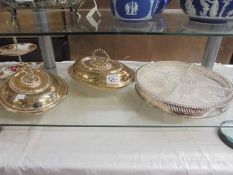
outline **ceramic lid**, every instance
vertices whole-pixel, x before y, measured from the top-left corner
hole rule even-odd
[[[29,63],[24,63],[18,72],[12,76],[1,86],[0,101],[1,104],[6,110],[14,112],[40,113],[48,110],[64,99],[67,94],[68,89],[66,84],[64,80],[57,76],[47,73],[42,70],[38,69],[33,69]]]
[[[97,49],[93,52],[92,56],[86,57],[82,59],[75,62],[69,69],[69,73],[71,77],[75,79],[85,83],[89,85],[106,88],[118,88],[123,87],[133,82],[134,80],[134,72],[129,68],[125,65],[121,63],[110,58],[106,51],[105,51],[101,49]]]

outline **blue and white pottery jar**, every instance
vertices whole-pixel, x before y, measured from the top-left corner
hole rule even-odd
[[[157,8],[155,14],[159,14],[162,13],[167,6],[170,2],[172,0],[159,0]]]
[[[159,0],[110,0],[111,4],[111,9],[114,16],[118,19],[126,21],[134,21],[147,20],[152,18],[155,13],[158,3]]]
[[[201,22],[212,23],[219,23],[226,22],[233,19],[233,0],[180,0],[180,4],[185,13],[189,15],[190,19],[193,20]]]

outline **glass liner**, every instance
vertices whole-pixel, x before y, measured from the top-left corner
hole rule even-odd
[[[184,117],[193,118],[198,118],[209,117],[223,111],[228,105],[228,103],[232,101],[233,97],[232,85],[231,82],[215,73],[198,65],[175,61],[158,61],[144,66],[137,71],[136,80],[136,87],[138,94],[144,98],[147,102],[162,109],[166,111],[175,113],[180,114]]]
[[[16,114],[7,112],[2,109],[0,111],[0,126],[21,126],[70,127],[218,127],[224,120],[233,120],[233,103],[227,111],[215,117],[202,119],[189,119],[180,117],[173,114],[169,114],[149,105],[142,99],[138,95],[135,90],[135,83],[132,84],[124,88],[116,90],[102,90],[93,88],[74,80],[68,75],[67,70],[68,68],[73,62],[67,63],[57,63],[57,73],[68,83],[69,90],[67,98],[60,104],[50,111],[47,112],[40,115],[20,114],[16,113]],[[122,62],[135,70],[146,63],[130,62]],[[217,70],[222,69],[217,67]]]
[[[0,36],[23,36],[46,35],[61,35],[90,34],[136,34],[159,35],[180,35],[213,36],[233,36],[233,22],[229,21],[228,23],[222,24],[204,24],[196,22],[190,21],[186,15],[179,9],[170,9],[166,10],[162,15],[156,15],[152,20],[141,22],[132,23],[116,20],[111,13],[110,9],[100,9],[102,17],[97,16],[85,18],[89,11],[84,9],[79,10],[79,14],[80,13],[82,17],[80,20],[77,14],[66,9],[51,9],[47,11],[48,23],[44,24],[38,21],[37,22],[39,12],[35,10],[18,10],[17,21],[14,26],[11,21],[11,15],[9,11],[5,10],[1,10],[0,17],[1,24],[0,27]],[[25,24],[25,18],[27,21]]]

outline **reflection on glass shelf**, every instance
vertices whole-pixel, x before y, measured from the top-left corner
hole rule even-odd
[[[0,111],[0,125],[6,126],[13,126],[17,125],[28,126],[70,126],[77,127],[75,126],[88,127],[92,126],[103,127],[218,127],[224,120],[233,120],[233,107],[231,106],[227,111],[220,115],[214,117],[202,119],[187,119],[173,114],[169,114],[151,106],[139,97],[135,90],[134,84],[119,90],[101,90],[89,87],[79,82],[75,81],[68,76],[67,67],[73,63],[59,63],[57,66],[59,75],[64,78],[68,85],[69,89],[67,98],[60,104],[50,111],[38,116],[21,114],[15,114],[7,112],[2,109]],[[125,62],[130,67],[136,69],[146,63]],[[218,71],[222,70],[221,66],[217,67]]]
[[[220,35],[224,35],[225,33],[229,33],[233,32],[233,22],[231,22],[220,24],[213,24],[201,23],[189,20],[185,25],[184,23],[183,27],[182,27],[180,32],[185,33],[193,33],[198,34],[207,33],[215,35],[219,34]]]
[[[11,14],[7,11],[0,11],[0,19],[1,23],[0,28],[0,36],[13,35],[59,35],[68,34],[66,35],[79,34],[143,34],[178,35],[198,35],[202,36],[213,35],[220,35],[229,36],[233,35],[233,27],[231,22],[225,24],[219,25],[203,24],[196,22],[190,22],[187,16],[180,10],[176,10],[168,9],[161,15],[154,16],[151,20],[142,22],[128,23],[121,21],[115,19],[111,13],[110,9],[101,9],[100,12],[102,15],[101,17],[97,15],[92,17],[86,17],[89,11],[83,9],[79,10],[80,15],[81,13],[82,19],[77,14],[66,9],[66,10],[57,9],[57,10],[51,9],[53,10],[47,10],[48,23],[44,24],[43,25],[43,21],[39,21],[38,15],[42,11],[30,10],[18,10],[17,22],[13,25],[11,21]]]
[[[113,27],[113,31],[118,32],[136,32],[141,33],[160,32],[166,32],[166,25],[164,17],[161,15],[159,15],[155,17],[154,16],[153,20],[141,22],[128,22],[120,21],[120,20],[115,22],[115,25]]]

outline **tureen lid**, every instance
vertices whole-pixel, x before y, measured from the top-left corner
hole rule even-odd
[[[69,73],[71,77],[75,79],[85,83],[89,85],[107,88],[118,88],[123,87],[129,84],[134,81],[134,72],[129,68],[125,65],[115,60],[111,59],[107,52],[101,49],[97,49],[93,52],[92,56],[89,56],[75,62],[69,69]]]
[[[19,71],[13,75],[8,79],[5,82],[1,87],[0,96],[0,103],[6,110],[14,112],[40,113],[48,110],[64,99],[67,94],[68,89],[66,84],[64,80],[59,77],[45,72],[45,71],[38,69],[33,69],[29,63],[23,63]]]
[[[33,70],[31,66],[28,64],[24,64],[19,72],[18,72],[12,76],[9,80],[9,85],[11,89],[18,93],[28,94],[32,94],[39,93],[43,91],[48,88],[51,84],[51,78],[49,74],[41,70],[37,69]]]

